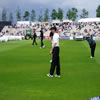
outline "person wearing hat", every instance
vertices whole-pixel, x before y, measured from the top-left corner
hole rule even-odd
[[[94,58],[95,51],[96,47],[96,42],[88,37],[86,39],[88,42],[90,46],[91,50],[91,56],[90,57],[91,59]]]
[[[52,60],[51,64],[50,73],[46,75],[49,77],[53,77],[54,75],[55,67],[56,69],[56,73],[55,77],[60,77],[60,63],[59,50],[59,36],[57,32],[57,28],[56,27],[52,27],[51,30],[51,31],[53,34],[52,45],[52,49],[50,51],[50,55],[52,55]]]

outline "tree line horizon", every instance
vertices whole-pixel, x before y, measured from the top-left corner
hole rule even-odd
[[[36,12],[33,8],[31,11],[32,12],[26,11],[28,10],[24,11],[24,13],[23,15],[20,8],[17,8],[15,16],[11,11],[8,15],[7,17],[7,13],[6,9],[3,9],[2,12],[1,17],[2,21],[9,21],[13,23],[15,18],[17,22],[18,21],[30,21],[35,22],[33,21],[45,22],[49,22],[51,20],[57,20],[57,19],[61,21],[63,20],[64,16],[64,12],[62,8],[58,8],[58,10],[54,9],[53,8],[51,12],[50,13],[48,8],[47,7],[43,13],[42,12],[41,10],[38,16],[37,16]],[[81,12],[80,16],[78,13],[78,9],[76,8],[73,8],[69,9],[66,13],[66,19],[74,21],[76,21],[76,20],[79,16],[80,20],[82,18],[88,18],[89,13],[84,7],[81,11]],[[100,5],[99,5],[96,10],[96,17],[100,17]]]

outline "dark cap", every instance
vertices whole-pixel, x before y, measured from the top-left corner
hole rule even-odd
[[[49,30],[53,30],[57,31],[57,28],[55,27],[53,27]]]

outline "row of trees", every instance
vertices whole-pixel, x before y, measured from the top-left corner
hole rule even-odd
[[[64,12],[63,9],[59,8],[57,9],[59,10],[53,9],[50,14],[49,9],[46,9],[43,14],[41,10],[38,16],[36,16],[36,11],[34,10],[30,11],[32,12],[26,11],[25,10],[24,15],[22,15],[21,10],[18,8],[16,11],[16,20],[19,21],[23,20],[28,21],[28,20],[33,21],[37,20],[36,19],[41,22],[44,21],[46,21],[44,22],[51,20],[49,19],[54,20],[56,19],[63,20],[64,16]],[[89,14],[87,10],[85,9],[82,10],[80,15],[78,15],[78,9],[76,8],[72,8],[68,10],[66,14],[66,19],[68,19],[74,21],[79,17],[82,18],[87,18]],[[7,18],[9,22],[10,21],[13,22],[14,18],[14,17],[13,13],[9,13],[9,17],[8,19],[7,16],[7,11],[4,9],[3,8],[2,15],[2,21],[7,21]],[[96,16],[99,17],[100,17],[100,5],[99,5],[96,11],[97,12]]]

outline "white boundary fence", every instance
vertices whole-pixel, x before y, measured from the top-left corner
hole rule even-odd
[[[22,40],[24,39],[24,36],[2,36],[4,37],[0,37],[0,42],[5,42],[9,41]]]

